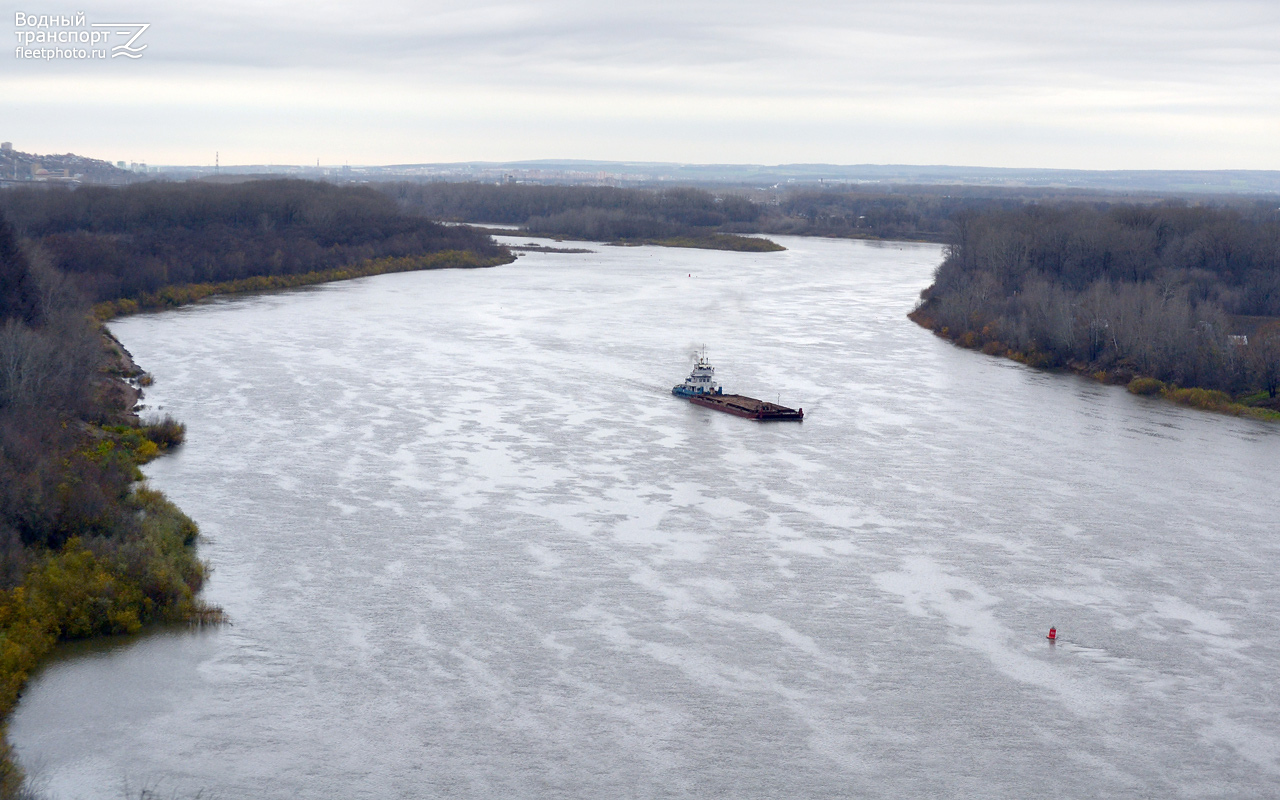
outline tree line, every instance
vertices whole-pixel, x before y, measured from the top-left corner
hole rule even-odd
[[[1046,193],[957,187],[907,187],[896,190],[879,187],[802,189],[780,193],[774,203],[763,206],[761,228],[763,232],[796,235],[854,237],[942,242],[948,236],[952,219],[964,212],[992,208],[1010,209],[1020,207],[1032,198],[1043,199]]]
[[[542,185],[515,183],[390,182],[376,185],[412,213],[455,222],[516,224],[530,233],[607,241],[634,241],[725,233],[755,233],[918,240],[943,242],[950,233],[953,220],[964,213],[993,209],[1012,210],[1031,203],[1056,203],[1073,201],[1108,202],[1107,195],[1070,189],[1017,187],[838,185],[762,189],[741,187],[720,189]]]
[[[1147,377],[1175,385],[1217,390],[1238,396],[1260,391],[1275,399],[1280,375],[1280,215],[1273,202],[1242,203],[1232,207],[1193,206],[1180,201],[1155,204],[1047,204],[966,212],[955,216],[945,257],[913,317],[951,339],[995,353],[1009,353],[1044,367],[1072,364],[1083,370]]]
[[[21,188],[0,192],[0,208],[21,235],[30,239],[53,268],[64,273],[93,302],[135,297],[175,285],[233,281],[258,276],[283,276],[340,269],[373,259],[410,257],[449,251],[464,251],[491,258],[503,252],[489,238],[468,229],[437,224],[420,215],[404,213],[388,195],[366,187],[296,180],[262,180],[234,184],[153,182],[122,187],[83,187],[76,190]]]
[[[401,183],[383,184],[379,187],[409,210],[433,218],[461,222],[519,224],[529,233],[601,241],[651,241],[683,237],[705,237],[733,226],[751,225],[759,216],[761,208],[746,197],[735,194],[716,194],[696,188],[634,189],[603,186],[575,186],[469,183]]]

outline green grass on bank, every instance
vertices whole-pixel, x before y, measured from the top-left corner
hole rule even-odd
[[[31,561],[19,586],[0,592],[0,719],[7,719],[28,679],[58,642],[106,635],[133,634],[152,623],[173,622],[214,625],[224,619],[220,609],[207,605],[196,596],[209,571],[195,553],[198,526],[159,492],[135,481],[127,496],[118,501],[138,522],[124,538],[72,536],[59,549],[40,552]],[[181,425],[169,419],[139,428],[122,425],[97,428],[75,457],[76,463],[95,464],[118,460],[132,465],[136,479],[143,477],[137,467],[181,439]],[[0,798],[22,797],[23,775],[7,742],[0,741]],[[75,465],[68,463],[66,481],[78,480]]]
[[[256,276],[229,281],[171,286],[137,297],[99,303],[94,306],[94,314],[100,321],[151,310],[173,308],[194,303],[212,296],[291,288],[391,273],[434,269],[491,267],[513,262],[514,256],[505,255],[484,259],[472,252],[452,250],[418,256],[373,259],[350,267],[288,275]]]
[[[985,354],[1007,358],[1038,369],[1065,369],[1104,383],[1125,385],[1130,393],[1145,396],[1157,396],[1191,408],[1270,421],[1280,422],[1280,411],[1261,406],[1270,398],[1267,392],[1256,392],[1235,398],[1223,391],[1194,387],[1180,387],[1148,376],[1134,375],[1132,370],[1106,370],[1075,362],[1063,363],[1061,359],[1052,354],[1039,351],[1026,352],[1012,349],[996,338],[990,325],[980,331],[965,331],[958,333],[946,327],[939,327],[923,308],[919,308],[907,315],[913,321],[958,346],[981,351]]]
[[[1269,397],[1265,391],[1244,397],[1236,398],[1222,391],[1191,387],[1187,388],[1177,387],[1149,377],[1139,377],[1134,379],[1126,386],[1131,393],[1148,396],[1159,396],[1182,405],[1198,409],[1271,421],[1280,421],[1280,412],[1252,405]]]

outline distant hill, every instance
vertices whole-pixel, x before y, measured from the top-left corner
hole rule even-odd
[[[878,187],[882,189],[930,186],[972,191],[983,189],[1092,192],[1191,197],[1210,195],[1280,195],[1280,171],[1258,170],[1083,170],[934,165],[718,164],[569,160],[532,160],[507,162],[424,163],[374,166],[248,165],[221,166],[221,175],[272,175],[342,181],[395,181],[402,180],[539,184],[546,185],[675,186],[785,190],[790,189]],[[214,167],[164,166],[159,171],[175,179],[214,175]]]
[[[136,173],[120,168],[106,161],[69,153],[41,155],[6,148],[0,150],[0,183],[6,186],[46,183],[121,185],[135,181],[139,177]]]
[[[1280,170],[1098,170],[932,165],[859,164],[723,164],[555,159],[497,162],[476,161],[346,166],[264,164],[210,166],[154,165],[142,172],[119,168],[110,162],[69,153],[41,155],[11,150],[0,152],[0,184],[59,181],[93,184],[126,184],[148,179],[188,180],[192,178],[225,183],[254,179],[287,177],[340,182],[422,181],[652,187],[681,186],[785,191],[799,189],[872,190],[917,192],[922,187],[935,187],[968,195],[988,191],[1058,193],[1150,195],[1193,198],[1214,195],[1280,195]]]
[[[787,164],[770,166],[747,164],[679,164],[675,163],[545,160],[516,162],[474,162],[455,164],[428,164],[351,168],[369,178],[403,176],[485,179],[500,178],[541,182],[660,183],[684,185],[735,184],[741,186],[786,188],[807,185],[845,185],[990,187],[1085,190],[1186,195],[1231,193],[1242,194],[1280,194],[1280,171],[1254,170],[1094,170],[1011,168],[935,165],[877,165]]]

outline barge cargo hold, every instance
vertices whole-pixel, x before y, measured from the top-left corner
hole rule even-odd
[[[795,409],[741,395],[720,394],[688,397],[691,403],[743,417],[762,421],[783,420],[803,420],[803,409]]]

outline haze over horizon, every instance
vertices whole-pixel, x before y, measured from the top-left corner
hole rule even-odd
[[[148,1],[79,3],[89,22],[146,22],[143,57],[48,61],[0,55],[0,138],[27,152],[75,152],[100,158],[171,164],[209,164],[218,150],[223,164],[379,164],[552,159],[710,163],[944,164],[992,167],[1095,169],[1280,169],[1274,138],[1280,120],[1280,5],[1260,2],[1081,2],[1068,7],[1040,2],[792,3],[629,3],[603,7],[575,0],[546,3],[414,4],[394,2],[308,4],[190,3],[177,7]],[[23,14],[67,13],[62,9],[25,3]]]

